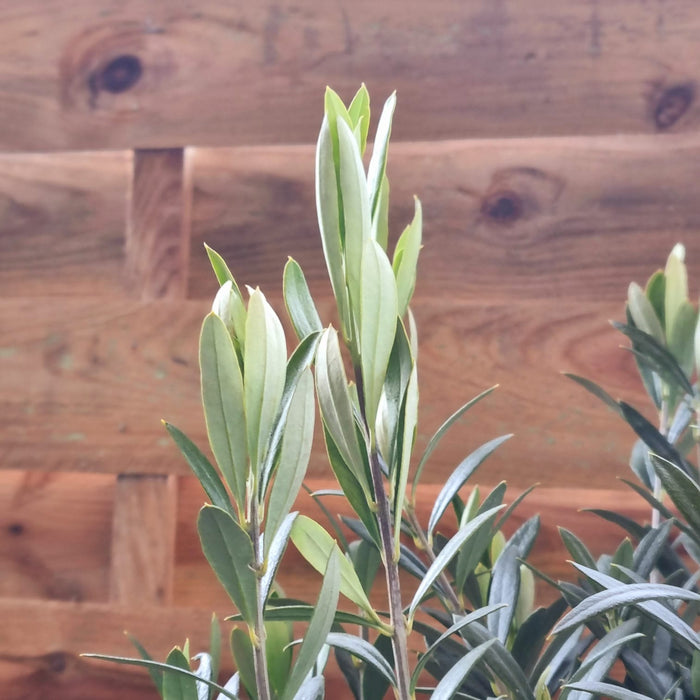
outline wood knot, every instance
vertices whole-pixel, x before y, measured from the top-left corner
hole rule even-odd
[[[18,522],[13,522],[8,525],[6,529],[8,534],[14,537],[21,536],[25,531],[25,527],[22,523]]]
[[[695,86],[691,83],[679,84],[664,89],[660,94],[653,109],[653,119],[657,130],[662,131],[667,130],[673,126],[687,111],[694,101],[695,95]]]
[[[517,192],[510,190],[503,190],[489,193],[484,199],[481,206],[481,214],[496,223],[507,225],[513,223],[522,217],[524,210],[524,205],[521,197]]]
[[[113,94],[119,94],[132,88],[140,79],[143,73],[143,66],[139,57],[132,54],[124,54],[116,57],[99,70],[92,72],[88,78],[88,87],[95,98],[101,89]]]
[[[45,655],[44,659],[45,666],[48,671],[53,674],[60,674],[64,672],[68,666],[68,662],[66,653],[58,651],[59,652],[53,652]]]

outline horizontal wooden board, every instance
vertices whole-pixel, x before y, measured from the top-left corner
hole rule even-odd
[[[391,226],[394,240],[412,215],[414,192],[423,200],[424,244],[420,263],[418,297],[449,295],[488,301],[557,297],[573,304],[582,300],[622,301],[629,280],[642,281],[663,262],[674,242],[686,242],[692,281],[700,269],[700,213],[694,185],[700,178],[700,137],[677,135],[660,137],[551,138],[396,144],[391,149],[389,166],[392,185]],[[125,258],[126,189],[132,157],[124,153],[0,156],[0,291],[0,297],[135,295]],[[205,241],[223,253],[240,281],[259,286],[272,295],[280,288],[282,268],[289,254],[301,262],[314,292],[324,298],[329,293],[315,213],[313,146],[194,150],[189,154],[194,185],[194,199],[189,296],[210,298],[216,287],[203,247]],[[167,275],[162,265],[152,275]]]
[[[395,135],[402,140],[492,136],[668,131],[696,129],[700,118],[695,102],[698,77],[700,17],[692,0],[668,3],[614,1],[583,3],[574,0],[531,3],[434,0],[386,4],[360,0],[350,8],[311,0],[266,3],[203,1],[194,6],[183,2],[128,0],[77,1],[33,0],[21,4],[5,3],[0,8],[1,150],[26,150],[153,147],[313,141],[320,123],[323,88],[330,83],[348,99],[363,80],[369,85],[378,102],[397,88],[401,100]]]
[[[659,137],[618,137],[598,138],[526,139],[394,144],[388,157],[391,192],[390,228],[396,238],[413,216],[413,194],[419,195],[423,207],[424,243],[419,266],[418,298],[456,297],[481,302],[559,298],[574,312],[582,300],[624,301],[629,280],[644,282],[653,271],[664,264],[671,247],[679,240],[687,244],[691,282],[700,272],[700,213],[695,184],[700,178],[700,140],[697,136]],[[315,293],[327,296],[329,287],[319,239],[314,198],[314,148],[293,147],[282,149],[196,149],[191,157],[196,190],[194,199],[190,285],[190,296],[212,295],[216,284],[201,243],[206,242],[224,255],[240,282],[279,290],[283,266],[289,254],[300,262]]]
[[[440,483],[454,466],[483,440],[514,431],[517,437],[491,458],[486,477],[490,481],[504,478],[523,488],[537,481],[547,485],[609,488],[611,475],[624,473],[633,436],[626,426],[599,402],[559,374],[565,369],[603,383],[611,392],[645,407],[644,396],[635,380],[632,356],[617,347],[621,339],[606,321],[621,314],[621,305],[582,303],[573,308],[556,301],[500,304],[422,299],[415,306],[421,344],[419,358],[422,392],[418,446],[421,450],[434,430],[462,403],[493,384],[502,384],[496,394],[473,409],[447,436],[426,473],[426,480]],[[198,385],[197,336],[207,305],[203,301],[138,303],[121,300],[34,299],[30,300],[0,300],[0,339],[2,375],[0,442],[3,469],[90,471],[121,473],[187,473],[187,467],[159,423],[162,416],[190,434],[203,447],[205,443]],[[311,473],[318,476],[327,470],[323,446],[318,440],[312,458]]]
[[[49,294],[77,296],[105,295],[126,290],[123,278],[127,188],[132,156],[127,152],[83,153],[0,155],[0,297],[21,297]]]

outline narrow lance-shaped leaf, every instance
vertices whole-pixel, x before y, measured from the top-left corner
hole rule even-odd
[[[415,197],[415,211],[413,219],[400,236],[395,249],[392,267],[395,275],[398,294],[398,314],[402,318],[410,302],[415,288],[418,260],[422,238],[422,208],[419,200]]]
[[[342,633],[330,633],[327,637],[326,642],[329,646],[342,649],[350,653],[355,657],[363,661],[374,668],[388,680],[392,686],[396,687],[396,679],[393,670],[381,654],[376,650],[374,646],[360,637],[353,635]]]
[[[290,257],[284,269],[283,280],[283,289],[286,308],[298,338],[301,340],[313,332],[319,332],[323,330],[323,326],[308,288],[304,274],[299,264]]]
[[[252,568],[254,561],[253,546],[249,536],[227,512],[216,507],[205,505],[200,511],[198,522],[198,530],[204,553],[216,575],[247,623],[251,625],[255,624],[257,605],[256,577]]]
[[[400,555],[400,544],[401,527],[410,467],[410,463],[418,420],[418,382],[417,367],[414,363],[405,395],[405,400],[402,406],[403,414],[403,420],[400,424],[402,429],[401,451],[396,472],[392,477],[394,492],[394,530],[395,550],[394,555],[395,561],[399,561]]]
[[[266,524],[266,536],[272,537],[289,512],[296,498],[307,470],[313,438],[315,410],[312,373],[307,368],[299,381],[288,412],[278,465],[268,504]]]
[[[389,208],[390,185],[388,178],[384,175],[381,185],[377,202],[372,219],[372,237],[386,252],[388,243],[389,220],[388,222]]]
[[[420,584],[409,607],[408,618],[412,620],[421,601],[445,568],[460,549],[471,538],[475,537],[482,528],[490,528],[495,516],[502,506],[489,510],[479,515],[465,525],[451,538],[432,563]]]
[[[396,104],[396,93],[392,93],[384,105],[377,128],[372,154],[368,168],[367,185],[368,194],[371,205],[371,214],[375,215],[378,207],[380,187],[385,174],[388,148],[394,111]]]
[[[363,461],[357,436],[351,400],[336,331],[331,328],[324,332],[319,343],[316,359],[316,381],[318,401],[325,425],[343,461],[352,472],[368,498],[370,497],[369,485],[364,472]]]
[[[322,526],[306,516],[300,515],[296,518],[290,535],[295,546],[309,563],[318,571],[322,572],[325,564],[332,551],[338,551],[339,555],[340,585],[340,591],[374,620],[380,620],[368,599],[352,565],[340,552],[338,545]]]
[[[337,549],[332,549],[329,553],[326,565],[323,567],[324,573],[323,583],[315,609],[297,657],[280,700],[292,700],[316,662],[319,655],[332,626],[341,584],[340,562],[341,556]]]
[[[665,342],[665,335],[660,321],[652,304],[640,286],[633,281],[629,286],[628,291],[628,309],[637,328],[651,336],[662,346]]]
[[[513,435],[505,435],[494,439],[482,445],[464,459],[452,473],[436,498],[429,520],[427,532],[429,538],[432,538],[432,534],[444,512],[454,497],[470,477],[489,455],[493,453],[499,446],[509,439]]]
[[[256,289],[251,293],[246,324],[245,369],[244,387],[248,444],[251,466],[254,476],[258,474],[261,463],[265,456],[278,412],[285,383],[287,358],[285,338],[281,323],[260,290]]]
[[[362,266],[360,308],[360,355],[363,381],[365,416],[368,424],[372,429],[375,424],[377,411],[396,331],[397,307],[397,296],[396,283],[389,261],[381,247],[375,241],[367,240],[362,257]]]
[[[667,332],[667,341],[670,352],[676,359],[686,376],[691,377],[694,364],[694,339],[698,316],[698,311],[686,300],[677,311],[673,325]]]
[[[469,409],[496,389],[498,384],[480,394],[462,406],[449,417],[438,429],[429,442],[419,462],[414,475],[412,483],[412,498],[415,499],[415,491],[423,470],[428,459],[442,438],[452,425]]]
[[[236,517],[227,492],[216,471],[209,461],[194,443],[181,431],[170,423],[163,422],[166,429],[171,436],[185,458],[193,472],[199,481],[213,505],[217,506],[228,512],[232,517]]]
[[[221,695],[232,700],[239,700],[237,695],[216,683],[209,680],[200,679],[192,671],[170,664],[151,660],[95,654],[81,654],[82,657],[96,659],[124,665],[130,665],[153,669],[166,673],[178,674],[190,678],[195,682],[199,681],[204,683],[215,690],[219,691]],[[196,693],[194,697],[196,699]]]
[[[448,672],[440,681],[431,695],[432,700],[449,700],[453,698],[464,680],[474,667],[484,656],[488,651],[496,642],[496,640],[489,640],[466,653]]]
[[[264,542],[265,546],[265,571],[260,583],[260,597],[263,605],[267,602],[267,598],[287,545],[292,526],[298,514],[297,511],[286,515],[274,533],[274,535],[266,529]]]
[[[239,511],[245,502],[246,481],[248,468],[246,444],[246,418],[245,414],[242,376],[231,338],[222,320],[212,312],[204,319],[200,339],[200,356],[202,399],[210,444],[218,465],[232,492]]]
[[[343,248],[341,226],[341,203],[339,199],[333,151],[333,140],[328,118],[325,117],[322,124],[316,150],[316,206],[323,249],[330,280],[336,301],[342,330],[346,339],[351,340],[354,334],[350,318],[348,293],[345,280]]]
[[[360,126],[360,139],[358,143],[360,153],[364,154],[366,146],[370,119],[370,98],[366,87],[363,83],[353,98],[348,108],[348,114],[352,124],[355,128]]]
[[[681,244],[676,244],[668,257],[664,275],[666,283],[665,288],[665,324],[667,335],[675,323],[676,317],[684,303],[688,301],[688,287],[687,272],[685,264],[685,247]]]
[[[697,482],[676,465],[653,454],[654,468],[662,483],[664,488],[675,505],[685,518],[695,534],[696,539],[700,538],[700,487]]]

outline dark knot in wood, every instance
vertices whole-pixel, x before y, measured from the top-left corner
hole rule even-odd
[[[24,525],[19,522],[14,522],[7,525],[7,530],[8,534],[15,537],[20,536],[24,533],[25,529]]]
[[[91,74],[88,79],[89,88],[94,97],[101,90],[114,94],[122,93],[132,88],[140,79],[143,73],[143,66],[141,60],[136,56],[129,53],[116,57],[99,70]]]
[[[482,215],[497,223],[504,224],[510,224],[518,220],[523,215],[524,205],[520,196],[515,192],[511,190],[500,190],[492,193],[486,196],[482,203],[481,210]]]
[[[657,130],[663,131],[672,127],[686,112],[694,101],[695,95],[695,89],[692,84],[686,83],[672,86],[664,90],[659,97],[653,112],[654,122]]]
[[[47,654],[44,658],[47,668],[51,673],[56,674],[63,673],[66,669],[68,664],[65,652],[58,651]]]

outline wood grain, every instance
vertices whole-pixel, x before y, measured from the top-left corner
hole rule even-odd
[[[467,415],[445,439],[426,473],[426,480],[440,483],[453,466],[485,439],[514,431],[517,437],[489,460],[489,481],[503,477],[522,488],[538,481],[548,486],[609,488],[611,475],[624,473],[633,436],[619,418],[559,373],[564,370],[589,377],[607,387],[610,392],[644,408],[648,405],[635,378],[632,356],[618,347],[622,339],[605,320],[621,316],[621,305],[582,303],[572,309],[556,300],[489,304],[423,299],[415,305],[420,337],[421,413],[417,447],[420,451],[434,430],[459,405],[497,382],[501,388]],[[202,302],[142,302],[48,300],[0,301],[3,378],[1,405],[4,419],[0,427],[3,468],[131,473],[187,473],[187,467],[164,432],[159,419],[165,417],[205,447],[197,364],[197,336],[207,306]],[[317,475],[327,470],[323,446],[318,440],[312,458],[312,473]],[[329,318],[327,303],[321,313]]]
[[[118,477],[114,499],[114,516],[112,526],[112,535],[109,600],[123,605],[172,604],[175,549],[175,532],[177,501],[177,489],[176,478],[159,475],[135,475],[123,474]]]
[[[125,247],[126,251],[125,272],[128,281],[130,294],[145,301],[162,298],[180,299],[185,297],[186,291],[190,238],[191,184],[185,174],[185,155],[183,149],[163,150],[137,150],[134,154],[132,179],[130,185]]]
[[[623,301],[630,280],[642,282],[663,263],[677,240],[687,244],[691,283],[700,273],[700,212],[694,185],[700,178],[700,139],[696,135],[663,137],[550,138],[393,144],[389,158],[391,193],[390,227],[395,239],[412,218],[414,193],[422,200],[424,223],[424,243],[419,266],[418,298],[455,297],[483,302],[557,298],[570,305],[572,314],[582,301]],[[190,288],[190,296],[211,296],[216,285],[202,246],[203,240],[222,253],[241,282],[263,286],[266,291],[279,289],[283,264],[290,254],[301,263],[314,293],[323,297],[330,293],[319,240],[314,199],[314,148],[288,147],[284,149],[196,149],[193,155],[194,198]]]
[[[65,296],[98,296],[124,292],[124,232],[126,220],[126,195],[131,166],[131,155],[124,152],[84,153],[0,155],[0,297],[25,297],[50,294]]]
[[[323,87],[331,84],[348,99],[363,80],[369,85],[378,102],[397,88],[401,106],[395,129],[398,140],[555,134],[646,132],[696,129],[700,118],[695,102],[699,60],[697,41],[700,19],[692,0],[669,3],[590,2],[497,2],[437,0],[429,4],[417,0],[389,5],[360,0],[350,7],[311,0],[254,3],[207,0],[194,7],[182,2],[131,0],[78,1],[32,0],[21,5],[7,4],[0,8],[0,47],[2,150],[149,148],[281,142],[312,142],[317,134]]]

